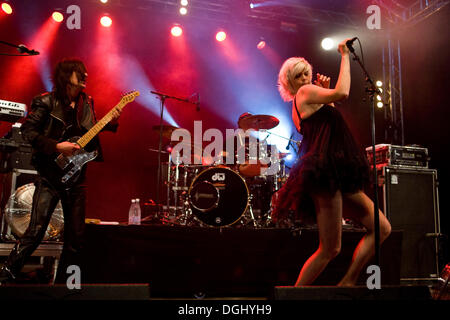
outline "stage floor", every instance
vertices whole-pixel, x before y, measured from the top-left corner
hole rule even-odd
[[[318,247],[318,233],[316,228],[285,229],[269,228],[256,229],[227,227],[215,228],[158,225],[86,225],[86,244],[82,278],[84,283],[150,283],[152,298],[180,298],[248,297],[271,298],[274,286],[290,286],[294,284],[302,265]],[[327,267],[314,285],[335,286],[348,268],[355,247],[364,234],[361,229],[343,229],[341,253]],[[381,247],[381,268],[383,285],[400,285],[401,231],[394,231]],[[358,285],[365,285],[368,276],[363,269]]]

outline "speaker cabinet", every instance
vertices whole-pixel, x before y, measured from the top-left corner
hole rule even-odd
[[[21,301],[26,300],[30,301],[39,300],[68,301],[76,300],[80,301],[97,300],[109,301],[114,300],[119,301],[127,300],[148,301],[150,298],[150,289],[149,284],[81,284],[81,288],[72,290],[68,289],[66,285],[5,285],[0,287],[0,299],[3,301]]]
[[[438,192],[437,171],[433,169],[411,168],[406,168],[398,166],[385,166],[382,171],[381,178],[383,189],[382,196],[384,212],[394,229],[403,231],[401,267],[400,280],[429,279],[437,278],[439,273],[438,258],[440,223],[438,199]]]

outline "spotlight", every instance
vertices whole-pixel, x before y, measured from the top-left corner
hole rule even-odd
[[[182,15],[186,15],[187,13],[187,9],[185,7],[181,7],[179,10],[180,14]]]
[[[378,103],[377,101],[377,107],[379,108],[383,108],[383,102],[379,101]]]
[[[52,17],[54,21],[59,23],[63,21],[64,19],[64,17],[62,13],[58,11],[54,11],[56,12],[53,12]]]
[[[100,0],[101,3],[106,4],[108,1],[109,0]]]
[[[322,48],[327,51],[332,49],[333,48],[335,44],[334,45],[334,40],[330,38],[324,38],[321,43]]]
[[[258,43],[257,45],[257,49],[262,50],[266,45],[266,44],[265,40],[261,39]]]
[[[108,15],[107,17],[106,15],[101,17],[100,22],[103,27],[110,27],[112,24],[112,20]]]
[[[3,11],[4,12],[9,15],[12,14],[13,10],[10,4],[9,4],[5,2],[1,4],[1,7]]]
[[[181,36],[183,32],[181,27],[178,25],[176,25],[171,28],[171,32],[172,36],[177,37]]]
[[[253,9],[255,7],[253,3],[250,3],[250,8]]]
[[[180,3],[182,6],[187,6],[188,4],[188,0],[181,0]]]
[[[377,87],[381,87],[383,85],[382,81],[378,81],[380,80],[376,81],[376,85]]]
[[[225,32],[224,31],[221,31],[217,32],[216,36],[216,40],[220,42],[224,41],[226,38],[227,37]]]
[[[377,95],[377,100],[380,101],[382,100],[382,97],[379,95]]]

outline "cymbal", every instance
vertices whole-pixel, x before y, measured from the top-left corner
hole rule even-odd
[[[241,128],[245,130],[252,129],[258,130],[263,129],[268,130],[266,129],[271,129],[275,127],[279,124],[279,120],[276,117],[268,115],[252,115],[243,118],[238,121],[238,125],[240,129]]]
[[[163,125],[162,128],[162,136],[168,139],[171,139],[171,136],[174,130],[175,131],[177,129],[181,129],[179,128],[174,126],[168,125]],[[153,130],[159,133],[160,131],[160,125],[156,125],[152,127]]]
[[[284,153],[280,152],[279,151],[278,156],[280,159],[284,159],[285,157],[289,155],[289,153]]]

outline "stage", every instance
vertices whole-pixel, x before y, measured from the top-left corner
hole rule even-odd
[[[287,229],[212,228],[154,225],[121,225],[115,226],[87,225],[85,255],[82,278],[85,283],[150,283],[152,298],[241,297],[266,298],[272,297],[274,286],[290,286],[294,284],[301,267],[306,260],[318,247],[318,229]],[[344,274],[350,263],[353,251],[364,232],[356,229],[343,230],[341,253],[328,266],[322,275],[316,280],[315,285],[335,286]],[[400,285],[401,231],[394,231],[382,246],[381,255],[382,285]],[[367,274],[362,272],[359,285],[366,285]]]
[[[354,248],[364,234],[364,230],[349,226],[344,227],[342,234],[342,248],[340,253],[326,268],[312,286],[293,287],[301,267],[308,257],[316,250],[318,243],[318,231],[315,227],[293,229],[232,227],[219,228],[160,225],[103,225],[87,224],[80,284],[80,288],[71,288],[66,284],[53,284],[54,275],[62,248],[62,243],[42,243],[36,251],[34,257],[54,257],[54,263],[43,266],[34,265],[34,269],[44,267],[47,275],[17,283],[9,283],[0,287],[0,299],[12,301],[39,300],[65,301],[69,300],[142,301],[152,302],[173,301],[166,307],[173,308],[178,307],[179,302],[217,304],[221,308],[230,302],[253,303],[260,306],[271,305],[282,310],[286,307],[292,309],[294,304],[282,305],[275,301],[359,301],[420,301],[447,300],[449,296],[439,279],[406,283],[401,281],[402,247],[403,230],[394,230],[381,247],[380,267],[381,273],[381,289],[368,289],[368,279],[371,274],[364,268],[355,287],[336,287],[349,266]],[[2,256],[6,256],[14,243],[0,243]],[[33,273],[33,266],[28,263],[24,268]],[[164,307],[157,303],[156,308]]]

